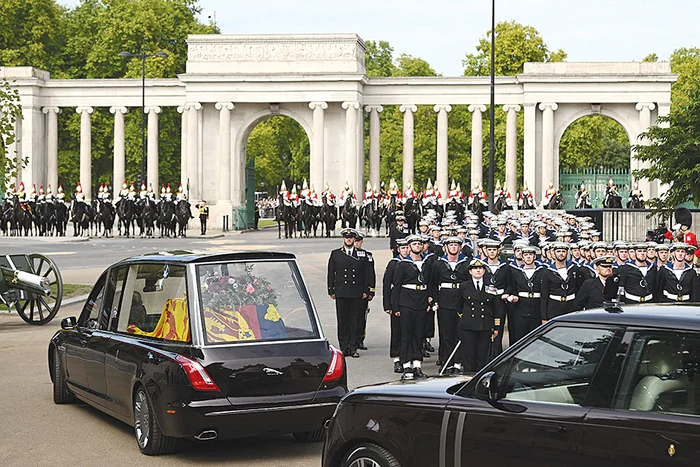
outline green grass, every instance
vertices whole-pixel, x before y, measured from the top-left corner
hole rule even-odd
[[[92,285],[76,284],[67,284],[63,283],[63,299],[89,294],[93,287]]]
[[[258,223],[258,227],[261,228],[271,226],[276,226],[278,222],[273,219],[260,219]],[[284,225],[283,221],[280,225]]]

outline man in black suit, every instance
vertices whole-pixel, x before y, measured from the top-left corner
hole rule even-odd
[[[595,259],[594,263],[598,276],[584,281],[576,296],[573,307],[574,310],[583,310],[599,308],[603,307],[604,299],[603,292],[607,278],[613,275],[613,265],[616,259],[612,256],[602,256]]]
[[[459,334],[461,345],[463,368],[465,372],[476,372],[488,362],[489,348],[501,330],[503,317],[501,313],[502,307],[495,306],[499,297],[486,292],[484,282],[484,276],[486,269],[486,264],[478,259],[473,259],[469,265],[470,278],[460,285],[456,306],[460,317],[459,324]]]
[[[359,358],[357,350],[358,314],[364,312],[365,300],[369,295],[367,281],[365,277],[367,257],[365,251],[355,248],[356,230],[347,228],[340,231],[343,238],[343,246],[332,251],[329,257],[327,283],[329,296],[336,301],[336,311],[339,346],[344,355]]]

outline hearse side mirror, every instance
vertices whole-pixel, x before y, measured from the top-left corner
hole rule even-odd
[[[72,317],[67,317],[62,320],[61,323],[61,328],[65,330],[67,330],[71,329],[75,327],[77,322],[75,317],[71,316]]]
[[[497,383],[498,377],[495,372],[487,372],[479,378],[476,385],[475,392],[475,398],[492,403],[496,402],[498,399],[498,385]]]

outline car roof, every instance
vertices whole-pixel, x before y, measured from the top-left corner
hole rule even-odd
[[[173,251],[158,252],[131,257],[118,262],[119,265],[134,263],[152,262],[157,263],[165,262],[186,264],[195,263],[224,262],[237,261],[266,260],[293,260],[297,258],[293,253],[262,251],[234,251],[223,253],[197,253],[186,250],[177,250]]]
[[[700,304],[693,305],[673,303],[659,303],[655,304],[648,304],[628,306],[622,305],[614,311],[607,311],[603,309],[582,311],[568,314],[556,318],[556,322],[565,322],[588,323],[652,327],[666,329],[676,329],[700,331]]]

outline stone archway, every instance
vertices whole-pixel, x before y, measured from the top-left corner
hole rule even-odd
[[[303,104],[287,104],[263,108],[259,105],[257,109],[250,109],[242,120],[236,133],[232,154],[233,166],[231,181],[232,185],[233,205],[238,206],[245,204],[246,182],[245,177],[246,159],[247,161],[246,148],[249,137],[256,126],[264,120],[277,115],[288,117],[298,123],[304,130],[309,141],[310,150],[313,151],[313,130],[308,120],[308,115],[305,115]],[[307,105],[305,110],[309,110]]]

